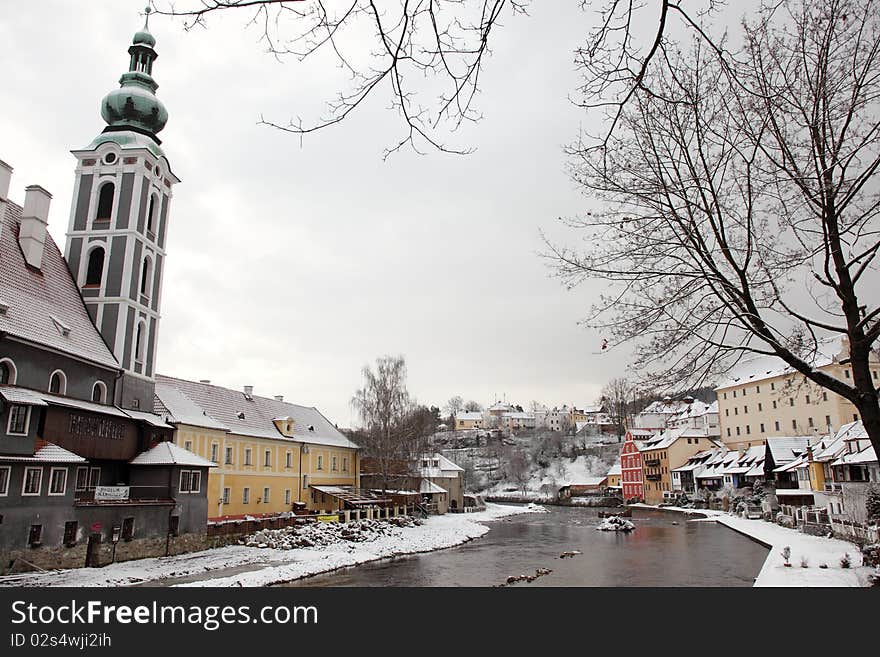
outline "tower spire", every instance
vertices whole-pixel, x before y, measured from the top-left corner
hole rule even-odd
[[[153,65],[158,56],[154,48],[156,41],[149,29],[149,18],[152,11],[148,5],[144,10],[145,18],[144,27],[134,35],[131,45],[128,50],[130,57],[129,70],[120,76],[120,88],[113,90],[103,99],[101,113],[108,125],[103,132],[125,131],[129,130],[142,133],[152,138],[157,144],[161,143],[156,135],[164,128],[168,118],[168,113],[161,101],[154,95],[159,86],[152,77]]]

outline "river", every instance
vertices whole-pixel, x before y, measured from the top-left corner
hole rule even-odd
[[[287,583],[282,586],[403,586],[491,586],[502,583],[511,575],[532,574],[539,568],[551,568],[553,573],[516,586],[751,586],[768,553],[768,549],[714,522],[688,522],[685,516],[662,511],[634,510],[635,531],[629,534],[597,531],[598,509],[548,506],[546,514],[524,514],[489,523],[491,530],[483,537],[455,548],[379,561]],[[565,551],[581,551],[579,555],[563,559],[559,556]]]

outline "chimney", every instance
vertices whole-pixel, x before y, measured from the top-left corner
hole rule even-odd
[[[10,185],[13,168],[1,160],[0,161],[0,235],[2,235],[3,225],[5,217],[6,203],[8,199],[8,193]]]
[[[284,395],[276,395],[274,398],[276,401],[283,402],[284,397],[282,396]]]
[[[210,384],[211,382],[211,380],[207,379],[200,379],[200,381],[199,382],[203,384]]]
[[[46,237],[49,207],[52,197],[50,193],[38,185],[31,185],[25,188],[25,197],[19,234],[19,243],[27,263],[37,269],[41,269]]]
[[[253,395],[253,386],[248,385],[244,385],[244,394],[249,397]]]

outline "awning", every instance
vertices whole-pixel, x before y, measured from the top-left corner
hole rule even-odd
[[[0,386],[0,394],[5,400],[11,404],[16,404],[38,406],[48,406],[42,396],[35,392],[27,389],[10,386]]]
[[[419,492],[422,494],[434,494],[447,493],[449,492],[445,489],[427,479],[422,479],[420,485]]]

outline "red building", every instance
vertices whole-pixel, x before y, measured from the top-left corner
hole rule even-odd
[[[622,495],[624,500],[638,499],[644,500],[644,485],[641,454],[639,450],[639,442],[651,436],[650,430],[632,429],[627,431],[624,444],[621,453],[621,479]]]

